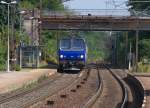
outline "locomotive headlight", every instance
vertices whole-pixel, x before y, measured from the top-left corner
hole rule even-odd
[[[84,57],[84,55],[79,56],[83,59]]]
[[[65,56],[61,55],[60,54],[60,58],[63,58]]]

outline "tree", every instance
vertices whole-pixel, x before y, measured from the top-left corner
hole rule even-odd
[[[145,59],[143,58],[150,59],[150,51],[149,53],[150,49],[150,32],[148,31],[140,31],[139,34],[139,56],[140,60]],[[150,8],[150,2],[133,2],[136,1],[143,1],[141,0],[129,0],[128,6],[131,6],[131,9],[135,10],[142,11],[142,13],[149,14]],[[135,44],[135,40],[134,42],[135,37],[133,37],[133,32],[130,32],[130,40],[132,40],[132,43]]]
[[[21,0],[20,5],[21,8],[27,8],[25,9],[29,8],[27,9],[31,8],[30,9],[37,8],[41,7],[39,6],[41,5],[43,9],[59,10],[63,10],[64,8],[63,4],[59,1],[61,0]],[[41,3],[43,4],[40,4]]]
[[[149,10],[150,9],[149,5],[150,7],[150,2],[133,2],[136,1],[143,1],[141,0],[129,0],[128,4],[126,5],[131,6],[131,9],[138,10],[145,10],[145,9]]]
[[[139,54],[141,58],[140,57],[141,61],[143,58],[148,59],[150,59],[150,39],[142,39],[144,40],[140,40],[139,44],[139,48],[140,50]]]

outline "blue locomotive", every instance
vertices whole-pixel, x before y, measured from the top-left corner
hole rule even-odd
[[[85,42],[85,40],[81,38],[71,37],[73,38],[69,38],[61,39],[59,40],[58,55],[58,62],[59,62],[57,71],[59,72],[63,72],[65,70],[79,70],[83,69],[86,64],[87,54],[87,50]]]

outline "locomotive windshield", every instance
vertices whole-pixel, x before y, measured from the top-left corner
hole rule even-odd
[[[72,43],[72,49],[83,49],[84,47],[84,41],[81,39],[74,39]]]
[[[82,39],[62,39],[60,42],[60,49],[67,50],[80,50],[84,49],[85,44],[84,46],[84,40]]]
[[[70,49],[71,45],[70,39],[62,39],[60,42],[60,48],[63,49]]]

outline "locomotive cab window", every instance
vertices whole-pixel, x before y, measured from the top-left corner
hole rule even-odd
[[[71,43],[69,39],[62,39],[60,42],[60,49],[70,49],[71,45]]]
[[[64,39],[60,40],[60,49],[65,50],[81,50],[85,48],[84,41],[83,39]]]
[[[84,41],[81,39],[74,39],[72,43],[72,49],[78,49],[79,50],[84,49]]]

